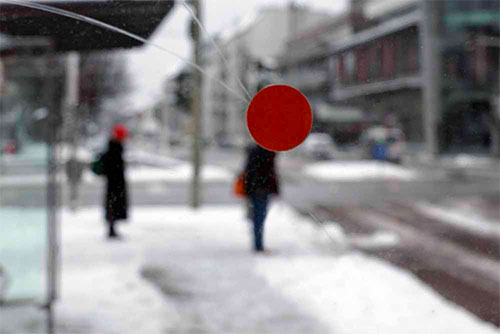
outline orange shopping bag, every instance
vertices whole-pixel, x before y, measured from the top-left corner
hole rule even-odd
[[[244,197],[245,195],[244,183],[245,181],[245,173],[241,173],[236,179],[233,185],[233,194],[237,197]]]

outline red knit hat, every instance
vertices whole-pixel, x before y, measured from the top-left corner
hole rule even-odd
[[[112,130],[112,138],[120,142],[124,140],[128,135],[128,131],[126,127],[122,124],[118,124],[114,126]]]

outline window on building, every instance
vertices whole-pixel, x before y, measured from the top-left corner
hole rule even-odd
[[[383,39],[382,65],[383,76],[386,78],[390,78],[394,75],[396,67],[396,57],[395,52],[394,37],[387,37]]]
[[[406,74],[408,70],[409,60],[409,50],[407,45],[408,39],[408,35],[404,33],[400,33],[394,38],[395,44],[396,74],[396,76],[400,76]]]
[[[358,82],[362,83],[366,83],[369,79],[369,48],[365,46],[357,49],[357,66],[356,64],[357,78]]]
[[[354,52],[351,50],[345,54],[345,69],[347,82],[350,83],[354,80],[355,70],[356,61]]]
[[[370,47],[369,68],[369,77],[372,79],[379,79],[381,75],[382,71],[382,46],[380,42],[381,41],[377,41]]]
[[[500,70],[499,66],[500,58],[500,51],[499,47],[491,47],[487,48],[487,63],[488,71],[487,73],[488,77],[487,81],[493,84],[498,87],[499,83],[499,74]]]
[[[338,82],[339,80],[342,84],[346,83],[347,79],[346,80],[345,66],[344,61],[345,63],[345,59],[343,54],[339,54],[337,57],[337,74]]]

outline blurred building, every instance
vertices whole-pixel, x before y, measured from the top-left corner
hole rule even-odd
[[[26,38],[20,39],[5,37],[0,42],[0,92],[0,156],[5,149],[5,144],[14,145],[16,154],[21,152],[26,143],[41,142],[46,142],[53,130],[52,126],[58,123],[49,123],[47,105],[59,107],[61,102],[55,100],[63,96],[57,93],[60,87],[54,81],[62,78],[62,63],[57,59],[41,55],[50,51],[50,44],[48,40],[41,38]],[[44,78],[53,79],[50,86]],[[53,116],[54,122],[58,120]]]
[[[349,11],[300,33],[288,41],[279,65],[283,81],[300,89],[310,100],[315,111],[315,129],[332,133],[339,142],[354,140],[364,123],[383,123],[389,120],[402,128],[411,146],[417,151],[425,150],[431,153],[454,153],[467,152],[500,154],[500,126],[498,110],[499,82],[499,32],[500,20],[499,1],[478,0],[464,1],[453,0],[437,1],[415,0],[351,0]],[[360,116],[364,122],[356,122]]]
[[[186,134],[186,129],[188,128],[189,118],[188,112],[181,107],[176,103],[177,97],[176,95],[178,91],[178,81],[174,79],[170,79],[165,82],[162,98],[156,104],[154,108],[155,112],[155,117],[160,120],[162,131],[162,136],[161,141],[163,146],[177,145],[181,143],[182,139]]]
[[[448,1],[442,3],[440,27],[442,35],[441,66],[443,77],[442,87],[443,101],[442,113],[438,130],[443,135],[439,137],[442,150],[450,152],[490,150],[495,155],[500,156],[500,116],[495,108],[500,94],[499,86],[500,34],[500,2],[480,0],[470,1]]]
[[[336,41],[329,52],[328,59],[334,69],[332,74],[329,94],[332,102],[355,105],[363,109],[372,121],[382,121],[389,114],[395,115],[402,127],[410,142],[423,143],[422,93],[421,88],[423,83],[420,71],[420,49],[418,31],[419,23],[422,17],[419,2],[410,0],[400,1],[387,0],[379,1],[359,1],[352,1],[348,16],[352,34]]]
[[[248,102],[259,86],[274,83],[281,80],[274,76],[278,58],[285,50],[287,40],[294,37],[298,32],[329,18],[329,14],[313,11],[306,7],[292,4],[286,7],[267,7],[242,19],[237,25],[229,28],[214,39],[219,51],[212,44],[205,40],[202,52],[203,66],[208,75],[203,77],[202,101],[203,133],[204,140],[215,141],[222,145],[237,145],[244,144],[249,137],[246,129],[244,116]],[[180,72],[190,72],[187,67]],[[175,81],[178,75],[170,80]],[[241,86],[245,87],[247,94]]]
[[[0,86],[3,95],[0,105],[0,115],[16,113],[20,115],[17,119],[31,139],[42,140],[44,132],[51,135],[62,129],[63,109],[69,109],[66,104],[69,95],[66,74],[70,70],[66,60],[68,52],[85,52],[76,65],[81,81],[76,85],[78,110],[71,111],[72,119],[78,119],[83,123],[90,120],[85,116],[91,108],[104,109],[102,105],[93,105],[97,96],[122,85],[124,80],[113,68],[114,61],[103,62],[103,58],[93,57],[97,52],[141,46],[143,42],[104,27],[47,11],[37,9],[38,4],[63,10],[106,23],[125,30],[145,39],[149,38],[158,26],[175,5],[174,1],[89,1],[49,0],[26,4],[6,3],[0,2],[0,62],[3,62],[5,78]],[[61,137],[73,136],[86,127],[82,125],[75,128],[67,127]],[[41,118],[32,114],[44,107],[50,117]],[[105,85],[101,73],[106,71],[115,72],[116,76],[110,75]],[[87,64],[82,64],[82,59],[88,60]],[[65,124],[72,123],[67,118]]]
[[[328,61],[335,69],[330,78],[330,98],[337,103],[347,103],[357,105],[382,122],[389,114],[400,123],[409,141],[422,149],[425,142],[432,153],[485,152],[498,152],[498,115],[494,111],[495,100],[499,91],[499,44],[500,2],[484,0],[459,1],[455,0],[436,1],[352,0],[350,14],[353,33],[343,39],[334,42],[329,52]]]
[[[338,144],[347,144],[355,142],[359,137],[363,127],[363,123],[367,120],[360,108],[349,103],[335,102],[330,96],[335,81],[336,69],[334,60],[330,55],[331,51],[339,42],[347,40],[358,30],[357,19],[348,12],[346,12],[300,32],[288,41],[279,61],[279,71],[281,81],[297,88],[307,97],[312,107],[314,118],[313,131],[325,132],[330,134]]]

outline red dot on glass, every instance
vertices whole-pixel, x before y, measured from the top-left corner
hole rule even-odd
[[[284,85],[271,85],[260,90],[253,98],[249,104],[246,117],[248,129],[252,137],[258,144],[266,149],[273,151],[285,151],[293,149],[302,143],[307,137],[311,129],[312,123],[312,113],[310,105],[306,97],[298,90],[290,86]]]

